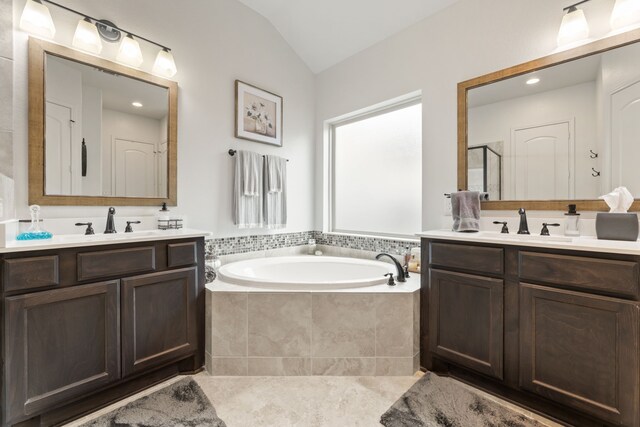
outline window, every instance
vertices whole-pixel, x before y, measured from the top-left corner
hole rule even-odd
[[[393,236],[412,236],[421,229],[421,184],[422,106],[419,98],[387,108],[332,124],[331,129],[331,184],[330,231],[359,234]]]

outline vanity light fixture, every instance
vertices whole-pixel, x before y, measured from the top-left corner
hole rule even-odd
[[[79,20],[72,43],[74,47],[96,54],[99,54],[102,50],[102,43],[96,26],[89,18],[85,17]]]
[[[96,54],[100,53],[102,49],[102,43],[100,39],[110,42],[116,42],[122,39],[117,55],[116,60],[130,66],[139,67],[144,60],[137,38],[160,48],[153,67],[153,72],[164,77],[173,77],[177,71],[176,64],[169,48],[158,43],[118,27],[110,21],[100,20],[50,0],[26,0],[20,23],[20,28],[35,35],[47,38],[53,38],[55,34],[55,27],[48,8],[43,2],[50,4],[67,11],[81,16],[72,43],[74,47]],[[126,37],[121,37],[121,33],[126,34]]]
[[[526,83],[528,85],[532,85],[536,84],[540,82],[540,78],[535,77],[527,80]]]
[[[53,38],[56,31],[49,9],[43,4],[41,0],[27,0],[21,18],[19,25],[21,29],[46,38]]]
[[[578,43],[589,38],[589,27],[582,9],[576,7],[590,0],[584,0],[562,9],[567,12],[563,17],[557,38],[557,43],[559,47]]]
[[[132,101],[132,106],[138,108],[144,107],[143,106],[143,104],[141,102],[135,101],[133,103]]]
[[[632,26],[635,24],[640,24],[640,0],[616,0],[614,6],[610,19],[610,23],[612,30],[618,30],[623,28]]]
[[[158,54],[155,61],[153,69],[154,73],[167,77],[172,77],[176,74],[177,70],[173,56],[168,48],[163,48]]]
[[[128,33],[126,37],[123,38],[116,59],[120,62],[135,67],[139,67],[143,62],[143,58],[141,50],[138,42],[133,38],[132,34]]]

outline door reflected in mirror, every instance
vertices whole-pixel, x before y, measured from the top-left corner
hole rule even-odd
[[[169,92],[167,88],[47,53],[45,59],[45,195],[58,195],[153,198],[166,198],[168,193],[168,138]]]
[[[640,175],[638,171],[640,154],[640,43],[636,43],[470,89],[467,95],[468,189],[489,192],[491,200],[549,200],[594,199],[618,186],[626,186],[636,198],[640,198]]]

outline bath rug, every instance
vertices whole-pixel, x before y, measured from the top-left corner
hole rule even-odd
[[[439,427],[482,427],[497,426],[520,427],[545,427],[540,423],[536,421],[475,393],[452,379],[438,376],[432,373],[427,373],[406,392],[387,412],[382,415],[380,422],[386,427]]]
[[[82,427],[110,427],[114,426],[149,427],[171,426],[182,427],[227,427],[223,420],[219,419],[213,406],[195,381],[191,378],[185,378],[149,395],[136,400],[124,406],[83,424]]]

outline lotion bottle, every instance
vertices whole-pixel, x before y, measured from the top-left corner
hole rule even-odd
[[[565,235],[575,237],[580,236],[579,225],[580,214],[576,210],[576,204],[568,204],[568,213],[565,213],[566,219],[565,231]]]

